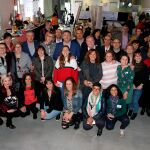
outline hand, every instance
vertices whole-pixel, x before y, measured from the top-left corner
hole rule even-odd
[[[107,113],[107,117],[110,121],[111,120],[114,118],[114,114],[113,116],[110,112],[108,115]]]
[[[88,86],[88,81],[86,80],[84,80],[84,85],[87,86]]]
[[[46,118],[46,112],[43,110],[41,110],[41,118],[44,119]]]
[[[143,88],[143,84],[140,84],[137,88],[137,89],[141,90]]]
[[[68,118],[69,113],[67,112],[65,112],[63,116],[63,120],[65,121],[69,121],[69,116]]]
[[[44,84],[45,81],[45,77],[43,75],[41,78],[41,82]]]
[[[16,109],[11,109],[7,110],[8,113],[12,113],[16,111]]]
[[[134,66],[135,67],[132,63],[130,66],[131,70],[134,70]]]
[[[24,106],[20,108],[21,112],[25,113],[26,111],[26,107]]]
[[[40,104],[38,103],[36,103],[36,108],[40,108]]]
[[[92,125],[93,121],[93,118],[91,117],[90,116],[87,120],[87,124]]]
[[[126,100],[128,96],[128,92],[126,91],[123,95],[123,99]]]

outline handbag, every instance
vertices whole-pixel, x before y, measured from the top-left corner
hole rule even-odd
[[[4,99],[4,104],[5,102],[6,106],[8,106],[9,109],[16,109],[18,106],[18,98],[15,96],[9,96]]]

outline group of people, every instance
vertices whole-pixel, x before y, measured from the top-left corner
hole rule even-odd
[[[40,109],[40,117],[42,121],[49,120],[53,118],[59,119],[62,118],[61,124],[63,129],[67,129],[74,124],[74,129],[78,129],[83,120],[83,128],[86,130],[90,130],[96,125],[97,129],[97,136],[101,136],[104,127],[109,130],[113,129],[117,121],[121,121],[120,130],[120,136],[124,136],[125,128],[129,125],[130,121],[136,119],[139,109],[139,101],[142,108],[141,115],[144,115],[145,111],[149,117],[150,115],[150,103],[147,98],[149,95],[150,80],[149,76],[150,70],[150,33],[144,33],[143,29],[137,27],[135,35],[131,35],[128,33],[129,29],[126,24],[122,27],[122,31],[115,37],[113,33],[107,32],[102,39],[100,30],[96,29],[89,35],[84,36],[84,29],[80,26],[75,29],[75,38],[73,39],[70,31],[66,30],[56,29],[54,33],[49,31],[49,22],[47,22],[44,29],[41,30],[41,41],[39,42],[34,40],[34,33],[31,31],[27,31],[26,36],[26,41],[22,43],[16,42],[18,43],[13,44],[11,34],[7,33],[4,34],[4,42],[0,44],[0,72],[1,78],[0,101],[0,124],[3,125],[3,117],[6,117],[6,126],[11,129],[16,128],[11,121],[15,117],[25,117],[32,113],[35,120],[38,116],[38,112]]]

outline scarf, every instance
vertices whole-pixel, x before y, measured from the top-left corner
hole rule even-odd
[[[110,109],[111,114],[113,114],[114,116],[115,112],[119,98],[118,96],[113,97],[115,96],[110,96],[111,106],[111,111]]]
[[[87,110],[88,115],[92,117],[98,114],[98,113],[101,108],[102,93],[101,92],[98,96],[94,96],[93,93],[94,92],[91,92],[88,97],[88,101],[86,110]]]

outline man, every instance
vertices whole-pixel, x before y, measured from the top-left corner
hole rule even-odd
[[[55,42],[58,43],[62,42],[62,30],[61,29],[57,29],[55,32],[56,39]]]
[[[22,43],[22,47],[23,51],[29,55],[31,59],[34,57],[35,53],[35,51],[39,45],[38,41],[34,40],[34,32],[32,31],[27,31],[26,36],[27,41],[26,39],[26,41]]]
[[[116,38],[115,40],[114,38],[112,45],[113,45],[113,49],[112,49],[115,55],[115,57],[117,61],[120,61],[121,55],[123,55],[127,53],[125,51],[121,49],[121,45],[120,40]]]
[[[64,45],[67,45],[70,49],[71,54],[76,58],[79,59],[80,53],[80,48],[79,43],[78,45],[75,41],[71,41],[71,32],[67,30],[66,29],[63,33],[63,42],[57,43],[56,46],[53,57],[54,60],[58,60],[57,59],[60,55],[62,49]]]
[[[104,43],[101,47],[100,52],[100,62],[103,62],[104,61],[105,53],[106,52],[113,49],[111,45],[111,37],[108,35],[107,34],[104,38]]]

